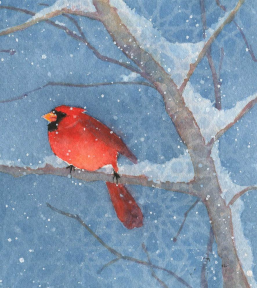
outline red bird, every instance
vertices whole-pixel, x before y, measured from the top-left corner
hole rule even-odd
[[[111,130],[105,125],[96,119],[84,113],[86,109],[80,108],[61,105],[42,117],[51,123],[48,124],[48,137],[51,148],[54,154],[69,164],[79,169],[84,169],[90,171],[95,171],[106,165],[111,164],[114,170],[115,175],[118,175],[117,157],[119,153],[130,159],[133,163],[137,163],[136,157],[128,148],[122,140]],[[131,229],[143,226],[143,215],[141,210],[132,196],[124,185],[106,182],[112,202],[118,217],[125,227]]]

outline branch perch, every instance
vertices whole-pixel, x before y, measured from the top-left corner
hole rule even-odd
[[[119,183],[121,184],[138,185],[147,187],[158,188],[171,191],[183,193],[196,196],[193,188],[194,182],[184,183],[186,182],[179,182],[175,183],[171,182],[161,182],[157,183],[149,179],[143,175],[139,176],[121,175],[121,178],[119,178]],[[65,177],[69,177],[70,175],[69,169],[63,168],[58,168],[47,164],[42,168],[37,168],[23,167],[0,165],[0,172],[12,175],[14,177],[22,177],[28,175],[52,175]],[[104,181],[105,182],[113,182],[113,174],[106,174],[102,172],[93,172],[78,170],[77,169],[72,173],[72,177],[86,182]]]

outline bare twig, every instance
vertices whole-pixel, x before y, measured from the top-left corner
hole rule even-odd
[[[214,240],[214,236],[213,231],[211,226],[210,230],[209,239],[207,246],[206,256],[205,257],[202,265],[201,276],[201,288],[208,288],[208,282],[206,278],[206,272],[208,261],[210,261],[210,260],[209,256],[212,251],[213,244]]]
[[[116,262],[121,259],[124,260],[129,261],[149,267],[152,269],[158,269],[166,272],[170,275],[171,275],[184,285],[189,288],[192,288],[187,282],[172,271],[156,265],[150,264],[149,262],[143,261],[139,259],[128,256],[123,255],[113,248],[111,247],[107,244],[95,233],[92,230],[79,216],[79,215],[72,214],[61,210],[54,207],[48,203],[47,202],[47,207],[48,207],[55,212],[56,212],[67,217],[77,220],[96,240],[111,253],[116,256],[116,258],[109,262],[104,266],[105,268]]]
[[[158,188],[170,191],[178,192],[187,194],[197,196],[193,188],[194,183],[193,181],[188,183],[183,182],[179,182],[175,183],[166,181],[167,182],[159,182],[157,183],[149,179],[143,175],[139,176],[121,175],[121,178],[119,178],[119,184],[125,184],[138,185],[148,187]],[[63,168],[58,168],[47,164],[42,168],[38,168],[22,167],[12,166],[0,165],[0,172],[4,173],[9,174],[15,177],[22,177],[28,175],[52,175],[65,177],[69,177],[70,174],[69,169]],[[106,174],[102,172],[93,172],[78,170],[77,169],[72,173],[72,177],[86,182],[102,181],[107,182],[113,182],[113,174]]]
[[[220,130],[210,142],[214,143],[216,141],[228,130],[237,122],[248,112],[252,109],[257,102],[257,97],[255,98],[245,105],[238,115],[237,115],[233,121],[228,124],[224,128]]]
[[[229,205],[233,205],[238,198],[239,198],[247,192],[253,190],[257,190],[257,186],[251,186],[247,187],[239,192],[235,195],[233,197],[228,204]]]
[[[184,90],[187,84],[194,72],[196,68],[206,54],[209,48],[213,42],[221,32],[226,25],[231,22],[237,13],[240,8],[243,4],[245,0],[239,0],[236,6],[230,13],[223,23],[221,24],[205,44],[202,50],[199,54],[196,61],[190,65],[190,69],[187,74],[187,75],[179,89],[179,90],[181,94]]]
[[[98,275],[99,274],[106,268],[110,266],[120,260],[122,258],[114,258],[114,259],[105,264],[102,268],[97,271]]]
[[[4,50],[0,50],[0,52],[5,53],[9,53],[10,55],[14,55],[16,52],[16,50],[12,49],[2,49]]]
[[[169,288],[168,287],[165,282],[160,279],[156,274],[154,271],[154,269],[150,266],[152,276],[156,279],[161,286],[165,288]],[[151,266],[152,264],[152,263],[148,252],[144,243],[142,243],[142,247],[147,256],[148,260],[148,262]]]
[[[236,26],[240,33],[246,45],[247,49],[247,50],[252,58],[253,61],[256,62],[257,62],[257,59],[253,51],[252,47],[248,42],[246,37],[242,29],[234,19],[233,22]],[[216,4],[225,12],[226,12],[226,7],[223,5],[221,5],[219,0],[216,0]]]
[[[83,88],[98,87],[102,86],[119,85],[141,85],[150,87],[154,88],[155,87],[151,84],[147,82],[133,81],[121,81],[117,82],[105,82],[99,83],[83,84],[79,84],[63,82],[49,82],[42,86],[40,86],[32,90],[28,91],[24,93],[19,96],[10,99],[2,100],[1,99],[0,104],[3,103],[7,103],[23,99],[27,97],[28,95],[32,93],[43,89],[49,86],[60,86],[64,87]]]
[[[219,83],[221,86],[220,77],[222,67],[225,54],[224,52],[224,48],[222,46],[220,49],[220,57],[219,68],[218,73]]]
[[[200,200],[201,199],[197,199],[184,214],[184,219],[176,235],[173,239],[173,242],[176,242],[183,228],[189,213],[198,203]]]
[[[215,98],[215,107],[219,110],[221,110],[221,94],[218,76],[216,70],[211,53],[211,46],[210,44],[208,51],[207,49],[206,56],[211,70],[214,88]],[[206,36],[207,25],[206,20],[206,14],[204,0],[200,0],[201,14],[202,21],[203,27],[203,37],[205,40]]]
[[[91,49],[95,56],[99,59],[105,62],[108,62],[117,65],[121,66],[133,72],[137,73],[141,75],[141,71],[130,64],[123,62],[121,62],[113,58],[103,55],[96,49],[90,43],[86,38],[84,34],[81,35],[83,36],[80,36],[66,27],[67,26],[60,25],[51,20],[45,19],[44,21],[49,24],[61,30],[65,31],[67,35],[80,42],[84,43],[90,49]],[[11,6],[0,6],[0,9],[5,9],[24,13],[29,15],[34,16],[36,13],[26,9],[23,9]],[[65,14],[67,18],[67,13],[62,12],[61,14]],[[81,28],[79,31],[81,30],[82,32]]]

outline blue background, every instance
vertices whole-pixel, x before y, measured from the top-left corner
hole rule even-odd
[[[209,220],[204,206],[199,203],[190,214],[180,237],[175,244],[172,240],[178,230],[186,211],[196,199],[189,196],[162,190],[130,186],[131,192],[142,208],[145,218],[144,225],[141,229],[126,230],[116,217],[104,183],[82,183],[74,179],[51,176],[28,176],[17,179],[5,174],[0,174],[0,257],[2,264],[0,270],[0,286],[9,287],[158,287],[149,269],[134,263],[121,261],[105,269],[101,274],[97,274],[98,270],[114,257],[91,236],[83,227],[73,220],[55,213],[46,207],[46,202],[70,213],[76,213],[108,244],[120,252],[147,261],[141,245],[145,243],[153,263],[172,270],[194,287],[200,287],[200,274],[209,234]],[[171,121],[167,115],[160,95],[152,87],[112,85],[103,87],[91,88],[48,87],[30,94],[27,98],[9,103],[0,104],[1,139],[0,144],[0,159],[18,161],[26,165],[36,165],[52,154],[47,137],[47,124],[40,116],[61,104],[86,107],[89,114],[102,121],[120,135],[140,161],[148,160],[154,163],[163,163],[184,153],[184,147]],[[16,49],[15,56],[0,52],[0,100],[10,99],[52,81],[90,84],[99,82],[122,81],[121,75],[130,75],[129,71],[119,66],[101,61],[84,45],[67,36],[64,32],[43,22],[26,30],[0,38],[0,49]],[[222,84],[222,108],[229,109],[237,102],[256,92],[256,63],[252,60],[243,40],[235,25],[228,24],[212,47],[213,57],[218,68],[221,47],[224,47],[225,55],[221,72]],[[145,1],[126,0],[126,4],[151,21],[169,42],[198,42],[202,40],[201,10],[198,0],[163,1]],[[256,106],[220,139],[220,153],[222,165],[228,170],[233,181],[241,185],[252,185],[256,183]],[[101,23],[87,19],[77,18],[89,40],[102,54],[125,60],[124,56],[114,45]],[[256,193],[250,192],[242,197],[245,207],[242,217],[245,235],[250,241],[253,249],[254,259],[257,259],[256,233]],[[257,54],[256,13],[254,0],[245,2],[235,19],[243,29],[249,42]],[[208,62],[204,59],[195,72],[191,81],[197,91],[203,96],[214,101],[214,90]],[[215,244],[208,266],[209,287],[222,287],[220,262]],[[0,10],[0,29],[16,25],[28,20],[30,16],[17,12]],[[224,14],[214,1],[206,0],[207,25],[211,26]],[[41,1],[9,1],[2,1],[2,5],[11,5],[35,11],[42,10]],[[157,271],[157,275],[171,287],[186,287],[165,272]],[[66,24],[72,30],[76,29],[65,17],[56,17],[58,21]],[[236,1],[223,1],[229,10],[235,6]],[[49,5],[55,1],[44,1]],[[127,161],[121,158],[120,163]],[[255,266],[253,272],[257,274]]]

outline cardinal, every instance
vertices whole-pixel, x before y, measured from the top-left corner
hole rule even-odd
[[[115,177],[119,178],[117,160],[119,154],[124,155],[134,163],[137,163],[137,158],[128,148],[119,136],[118,136],[109,128],[101,122],[85,113],[86,109],[62,105],[55,108],[49,113],[41,117],[50,122],[48,125],[48,137],[51,148],[54,154],[66,162],[71,167],[93,171],[97,170],[106,165],[112,165]],[[118,218],[126,228],[131,229],[143,226],[143,215],[140,208],[137,204],[135,200],[124,185],[108,182],[106,182],[110,197]]]

